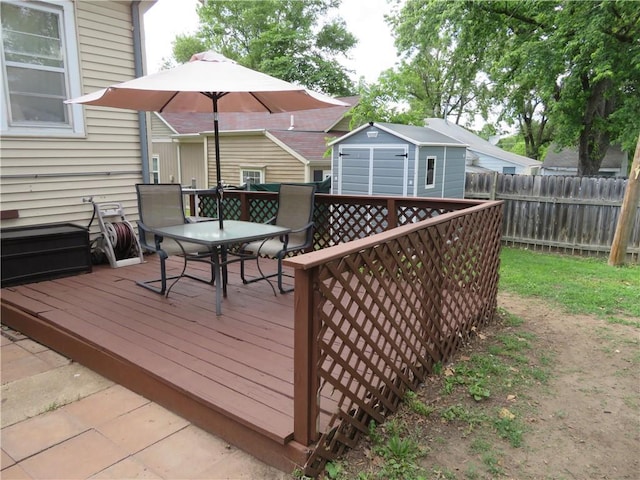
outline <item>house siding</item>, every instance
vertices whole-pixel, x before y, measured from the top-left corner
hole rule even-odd
[[[92,196],[96,202],[122,202],[129,220],[137,218],[137,207],[134,184],[141,181],[141,154],[138,116],[137,112],[86,106],[85,113],[86,136],[81,138],[3,136],[0,151],[2,161],[0,178],[2,210],[19,210],[19,219],[2,220],[1,227],[25,226],[59,222],[68,222],[88,226],[92,214],[92,207],[82,199]],[[133,34],[130,3],[126,2],[96,2],[74,1],[83,91],[89,93],[110,84],[134,78]],[[97,232],[96,221],[91,231]]]
[[[155,112],[150,114],[151,148],[152,156],[158,156],[159,160],[159,183],[181,183],[178,144],[172,140],[171,136],[176,133],[162,121]]]
[[[254,134],[232,135],[221,134],[220,141],[221,179],[227,185],[240,185],[240,170],[245,167],[264,168],[265,174],[265,183],[305,182],[305,164],[265,136],[263,131]],[[207,136],[208,180],[211,186],[216,185],[215,146],[213,136]]]
[[[155,141],[170,141],[170,136],[176,133],[170,129],[158,116],[158,115],[154,113],[150,115],[150,121],[152,140]]]
[[[216,185],[215,182],[210,184],[208,182],[204,158],[204,142],[200,141],[195,143],[180,143],[180,164],[181,172],[180,181],[183,186],[191,186],[192,179],[196,178],[196,186],[199,188],[208,188]]]
[[[475,166],[481,167],[492,171],[503,172],[503,167],[515,167],[515,174],[526,174],[531,167],[528,167],[496,158],[496,157],[489,156],[481,152],[475,151],[473,152],[479,157],[474,163]]]

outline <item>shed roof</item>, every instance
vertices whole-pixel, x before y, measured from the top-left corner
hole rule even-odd
[[[425,121],[428,127],[448,136],[456,139],[467,144],[469,150],[518,165],[527,166],[540,166],[540,161],[528,157],[509,152],[498,147],[485,140],[472,132],[456,124],[440,118],[427,118]]]
[[[333,145],[368,128],[373,127],[380,129],[416,145],[443,145],[465,147],[465,144],[457,140],[427,127],[399,124],[387,123],[370,122],[359,127],[339,138],[329,143],[329,146]]]

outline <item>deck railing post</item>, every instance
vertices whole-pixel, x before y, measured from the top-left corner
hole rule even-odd
[[[319,408],[318,401],[319,382],[317,365],[318,357],[318,344],[316,340],[319,328],[318,320],[314,314],[314,297],[313,280],[317,267],[307,270],[295,269],[294,314],[294,440],[304,445],[309,445],[317,439],[318,431]]]
[[[250,221],[249,202],[249,200],[247,192],[240,192],[241,210],[240,214],[241,216],[240,220],[246,221]]]
[[[395,198],[387,198],[387,223],[388,221],[387,231],[397,227],[398,225],[397,207]]]
[[[190,215],[194,216],[198,216],[199,212],[196,211],[195,196],[194,194],[190,194],[188,195],[189,201],[189,209]]]

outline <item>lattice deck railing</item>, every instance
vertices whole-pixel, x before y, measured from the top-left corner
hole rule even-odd
[[[294,420],[294,440],[312,449],[305,470],[306,475],[317,475],[328,461],[337,457],[367,434],[370,422],[382,423],[387,416],[396,410],[407,389],[415,389],[437,362],[447,362],[473,329],[491,320],[496,310],[502,217],[502,202],[318,195],[316,199],[315,251],[286,260],[295,269]],[[278,195],[261,192],[233,192],[234,196],[225,198],[225,217],[263,221],[273,214]]]
[[[473,206],[483,202],[476,200],[464,200],[336,195],[317,194],[315,198],[314,221],[315,225],[314,246],[316,250],[362,238],[393,228]],[[277,209],[277,192],[229,191],[224,194],[224,219],[264,222],[275,216]],[[202,195],[199,202],[199,215],[206,217],[218,217],[214,195]],[[192,195],[190,205],[192,211],[196,207]]]

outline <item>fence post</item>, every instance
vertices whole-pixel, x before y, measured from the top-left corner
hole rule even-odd
[[[296,268],[295,272],[294,313],[294,440],[304,445],[309,445],[317,439],[318,434],[319,408],[318,399],[319,387],[318,368],[317,364],[319,355],[317,337],[319,328],[318,320],[314,314],[314,297],[313,278],[317,268],[306,270]]]
[[[490,200],[495,200],[496,198],[497,187],[498,173],[496,170],[493,174],[493,176],[492,183],[490,193]]]

